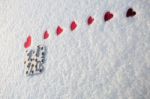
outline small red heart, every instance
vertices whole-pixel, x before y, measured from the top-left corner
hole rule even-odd
[[[31,36],[28,36],[27,40],[24,45],[25,48],[27,48],[31,46],[31,42],[32,40]]]
[[[50,36],[49,35],[48,31],[45,31],[44,35],[44,39],[46,39]]]
[[[113,18],[113,14],[110,12],[106,12],[104,16],[104,20],[107,21]]]
[[[87,21],[88,25],[91,25],[93,23],[94,19],[92,16],[90,16]]]
[[[71,27],[71,31],[75,30],[77,26],[76,22],[74,20],[71,24],[70,29]]]
[[[132,17],[136,15],[136,12],[131,8],[129,8],[126,14],[126,17]]]
[[[56,31],[57,35],[59,35],[63,32],[63,28],[62,28],[59,26],[58,26]]]

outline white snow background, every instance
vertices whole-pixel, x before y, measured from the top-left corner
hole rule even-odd
[[[150,99],[150,0],[0,0],[0,99]],[[28,77],[24,74],[24,60],[25,52],[24,43],[29,35],[33,37],[33,42],[31,48],[41,44],[45,44],[48,50],[47,59],[45,66],[45,70],[42,74]],[[114,15],[113,19],[107,22],[104,22],[103,18],[105,11],[111,11]],[[131,7],[137,12],[136,16],[129,18],[126,17],[126,13],[129,7]],[[72,32],[70,29],[70,24],[74,19],[78,24],[78,29]],[[55,32],[58,25],[60,25],[64,28],[64,32],[58,37]],[[86,22],[89,16],[93,16],[95,19],[94,23],[89,27]],[[51,33],[49,39],[45,40],[42,38],[45,30]]]

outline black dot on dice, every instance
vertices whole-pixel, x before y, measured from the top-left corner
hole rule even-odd
[[[34,72],[35,71],[31,71],[32,75]]]
[[[31,66],[27,65],[28,68]]]
[[[27,67],[29,68],[31,63],[28,63]]]
[[[43,53],[42,51],[42,55],[45,55],[44,51]]]
[[[40,69],[39,72],[42,72],[42,69]]]
[[[34,67],[34,64],[32,64],[32,67]]]
[[[26,71],[26,74],[28,74],[28,71]]]

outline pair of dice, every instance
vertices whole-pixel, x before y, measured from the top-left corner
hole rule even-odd
[[[46,46],[42,45],[38,45],[40,46],[35,47],[37,48],[31,49],[26,50],[25,54],[25,58],[24,62],[25,66],[25,71],[26,75],[29,75],[27,76],[32,75],[43,73],[42,72],[44,69],[44,64],[46,59],[46,55],[47,51]]]

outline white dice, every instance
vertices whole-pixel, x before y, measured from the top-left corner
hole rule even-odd
[[[40,46],[35,47],[37,48],[31,49],[26,50],[25,55],[25,62],[24,60],[25,67],[25,71],[26,75],[33,75],[42,73],[42,72],[44,69],[44,64],[46,59],[46,55],[47,51],[46,46],[42,45],[38,45]]]

